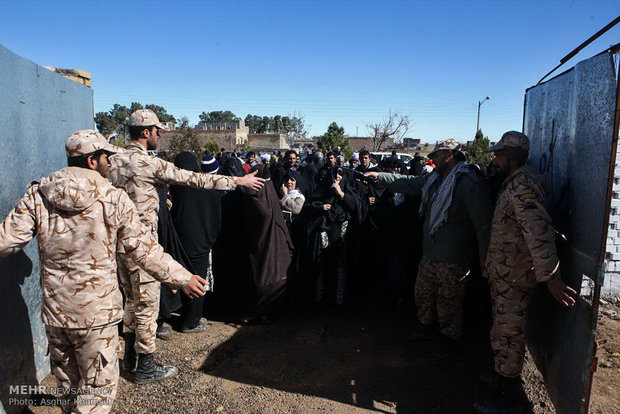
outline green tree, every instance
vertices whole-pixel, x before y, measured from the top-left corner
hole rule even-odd
[[[151,104],[144,106],[140,103],[136,102],[132,102],[129,107],[115,103],[109,112],[100,112],[95,115],[95,123],[97,128],[104,136],[108,137],[116,133],[121,140],[129,140],[127,125],[127,121],[131,114],[137,110],[146,108],[153,110],[161,122],[176,122],[175,117],[167,113],[166,109],[159,105]]]
[[[176,122],[176,118],[172,115],[167,113],[167,110],[161,106],[153,104],[149,104],[144,108],[152,110],[157,116],[160,122]]]
[[[489,138],[484,136],[481,130],[478,130],[476,134],[472,144],[469,148],[467,152],[468,156],[468,162],[478,164],[488,165],[491,160],[491,154],[484,152],[484,149],[489,147],[490,143]]]
[[[351,154],[351,150],[349,147],[348,137],[347,139],[344,135],[344,127],[338,126],[336,122],[332,122],[329,126],[327,132],[321,136],[319,138],[317,142],[318,147],[324,151],[335,150],[339,147],[347,159]]]
[[[171,136],[171,139],[168,150],[164,152],[160,152],[159,157],[168,161],[173,162],[175,157],[181,152],[188,151],[194,154],[198,161],[201,159],[203,150],[197,135],[196,131],[189,126],[189,120],[185,117],[181,119],[181,123],[178,132]]]
[[[212,154],[210,155],[214,155],[218,153],[221,147],[220,146],[215,140],[211,139],[206,143],[205,148],[205,150],[209,151]]]
[[[212,111],[208,113],[203,111],[199,116],[200,120],[204,122],[214,122],[231,121],[235,121],[241,119],[230,111]]]

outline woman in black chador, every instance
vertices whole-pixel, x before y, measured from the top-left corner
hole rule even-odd
[[[207,291],[213,290],[213,274],[211,268],[211,250],[220,231],[221,223],[221,205],[222,191],[197,189],[185,186],[178,186],[172,185],[170,189],[172,207],[170,211],[175,228],[194,272],[207,280]],[[181,312],[182,319],[181,328],[183,332],[196,332],[206,329],[206,323],[201,318],[203,314],[204,297],[190,299],[182,295],[183,304]],[[197,160],[191,152],[181,152],[174,160],[175,166],[191,171],[200,172]]]
[[[243,190],[243,201],[246,224],[246,237],[249,261],[248,305],[244,322],[267,322],[267,314],[278,304],[284,293],[287,281],[287,273],[291,260],[292,244],[289,233],[273,183],[269,179],[260,191]],[[270,178],[269,168],[265,165],[258,165],[252,169],[258,171],[257,176],[264,178]]]
[[[298,218],[293,224],[294,241],[298,250],[296,266],[301,284],[306,295],[313,295],[316,302],[325,300],[332,303],[343,304],[347,285],[347,247],[346,242],[349,225],[358,225],[364,212],[362,200],[357,184],[347,171],[334,166],[321,168],[318,184]]]

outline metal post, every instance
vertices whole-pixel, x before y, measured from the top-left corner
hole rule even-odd
[[[480,130],[479,126],[480,114],[481,105],[487,100],[491,99],[490,98],[488,95],[486,98],[481,101],[478,102],[478,107],[477,120],[477,124],[476,133]]]

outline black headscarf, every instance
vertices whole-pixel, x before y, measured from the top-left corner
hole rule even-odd
[[[221,174],[224,175],[236,177],[240,177],[246,175],[242,162],[236,157],[230,157],[225,160],[221,169]]]
[[[184,186],[172,185],[170,190],[172,205],[171,214],[177,233],[194,269],[202,276],[206,273],[208,254],[216,240],[221,228],[221,204],[222,192],[217,190],[202,190]],[[198,161],[191,152],[181,152],[174,160],[175,166],[190,171],[199,172]]]

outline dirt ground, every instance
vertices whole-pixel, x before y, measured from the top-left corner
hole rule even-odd
[[[368,412],[391,413],[467,413],[478,396],[482,395],[476,375],[488,365],[490,358],[488,338],[483,330],[468,333],[446,359],[435,354],[439,343],[435,341],[415,343],[406,339],[418,327],[409,313],[392,309],[343,309],[324,307],[308,312],[293,312],[279,317],[273,325],[243,326],[212,320],[209,330],[198,334],[175,333],[170,341],[158,341],[157,355],[160,361],[180,367],[180,375],[161,383],[137,386],[123,373],[113,413],[359,413]],[[599,324],[599,339],[604,342],[599,349],[600,365],[596,373],[591,408],[592,413],[620,413],[620,346],[618,307],[611,306],[609,312],[602,312]],[[534,414],[545,414],[555,412],[543,387],[543,381],[528,354],[523,375],[525,388]],[[34,413],[51,413],[60,411],[47,407],[29,407]],[[54,386],[53,376],[47,376],[44,385]]]

